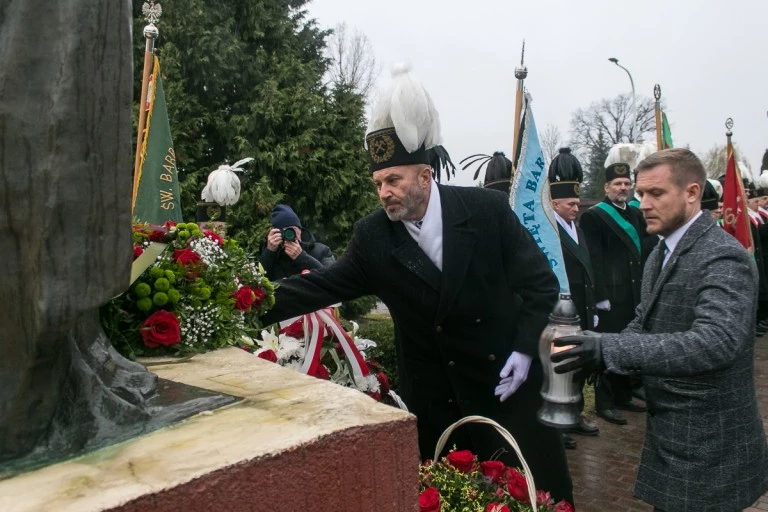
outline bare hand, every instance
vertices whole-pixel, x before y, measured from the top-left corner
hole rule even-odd
[[[280,230],[276,228],[270,230],[267,239],[267,249],[273,252],[277,252],[282,242],[282,236]]]
[[[285,254],[289,256],[293,261],[301,254],[303,250],[301,246],[298,242],[285,242],[284,246],[284,250]]]

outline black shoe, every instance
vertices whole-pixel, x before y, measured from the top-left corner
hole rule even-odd
[[[643,401],[646,401],[646,397],[644,388],[643,387],[639,387],[639,388],[632,389],[631,393],[633,397]]]
[[[624,403],[617,404],[614,406],[618,409],[633,412],[646,412],[647,408],[644,406],[636,403],[631,400]]]
[[[581,417],[578,424],[573,427],[568,428],[567,431],[569,433],[581,435],[586,436],[597,436],[599,433],[599,428],[596,426],[589,423],[582,417]]]
[[[618,410],[614,409],[604,409],[595,411],[598,416],[609,422],[619,425],[626,425],[627,421],[621,414]]]
[[[563,444],[566,449],[573,450],[577,448],[577,443],[572,437],[565,433],[561,433]]]

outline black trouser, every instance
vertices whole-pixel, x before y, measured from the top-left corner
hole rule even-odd
[[[608,372],[602,372],[597,377],[595,383],[595,402],[596,410],[601,410],[612,409],[618,404],[623,404],[632,400],[632,381],[630,376],[617,374]]]

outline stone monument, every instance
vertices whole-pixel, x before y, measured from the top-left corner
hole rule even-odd
[[[127,288],[132,258],[131,221],[131,153],[132,57],[130,0],[0,0],[0,231],[0,444],[0,478],[21,469],[151,430],[160,424],[230,400],[209,392],[196,394],[158,377],[113,351],[99,324],[98,307]],[[169,395],[180,397],[171,406]]]

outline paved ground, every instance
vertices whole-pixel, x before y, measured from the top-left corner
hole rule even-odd
[[[653,508],[632,497],[632,489],[638,465],[645,427],[645,414],[624,412],[630,424],[623,426],[616,426],[598,418],[591,420],[602,429],[599,436],[595,437],[574,436],[578,444],[577,449],[568,451],[569,463],[574,485],[575,499],[578,512],[649,512]],[[760,410],[768,433],[768,335],[756,341],[756,383]],[[768,492],[750,508],[745,509],[749,512],[761,512],[768,511]]]

